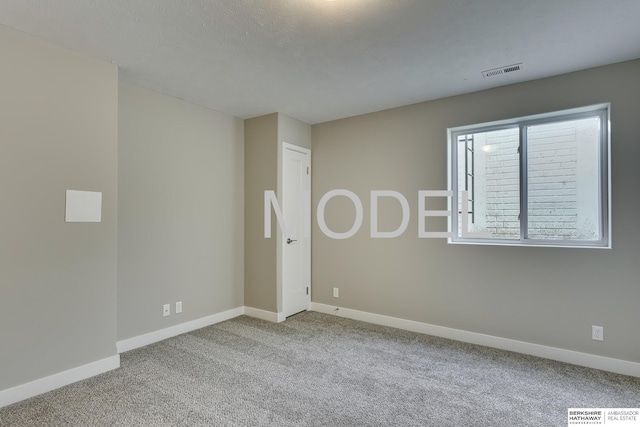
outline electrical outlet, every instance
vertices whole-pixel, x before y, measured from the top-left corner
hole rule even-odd
[[[602,326],[598,326],[592,325],[592,340],[601,341],[605,340],[604,339],[603,334],[603,328]]]
[[[169,316],[171,314],[170,305],[171,304],[164,304],[163,307],[163,317]]]
[[[177,314],[182,312],[182,301],[177,301],[175,305],[175,313]]]
[[[333,289],[333,296],[334,298],[338,298],[339,296],[339,288],[335,287]]]

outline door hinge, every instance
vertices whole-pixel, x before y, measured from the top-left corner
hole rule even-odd
[[[309,295],[309,287],[306,287],[306,294]]]
[[[309,175],[309,167],[307,167],[307,175]]]
[[[517,151],[518,154],[522,153],[521,152],[521,146],[518,146]]]

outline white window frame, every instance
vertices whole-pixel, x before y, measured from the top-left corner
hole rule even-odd
[[[584,107],[486,123],[451,128],[447,129],[448,137],[448,188],[453,194],[448,203],[451,214],[448,219],[450,231],[453,237],[448,238],[448,243],[459,244],[525,246],[588,248],[611,248],[611,173],[610,160],[611,156],[610,129],[610,104],[606,103]],[[601,125],[600,134],[599,188],[600,224],[599,223],[601,240],[553,240],[531,239],[526,236],[527,219],[527,145],[525,128],[529,126],[583,118],[599,116]],[[459,235],[458,188],[458,135],[486,132],[514,127],[520,128],[520,158],[519,162],[520,176],[520,239],[463,237]]]

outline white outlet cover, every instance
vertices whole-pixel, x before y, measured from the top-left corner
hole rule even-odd
[[[595,340],[599,341],[603,341],[603,327],[601,326],[592,325],[592,339]]]

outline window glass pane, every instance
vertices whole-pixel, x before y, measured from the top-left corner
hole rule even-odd
[[[583,119],[536,125],[527,127],[527,168],[528,182],[527,186],[528,206],[528,238],[550,240],[601,240],[600,219],[599,149],[600,141],[600,121],[597,116]]]
[[[463,191],[467,191],[469,203],[468,232],[491,232],[494,238],[507,239],[520,239],[519,207],[520,203],[519,178],[519,128],[509,128],[494,131],[457,135],[458,205],[458,236],[461,236],[462,218],[462,205]]]

